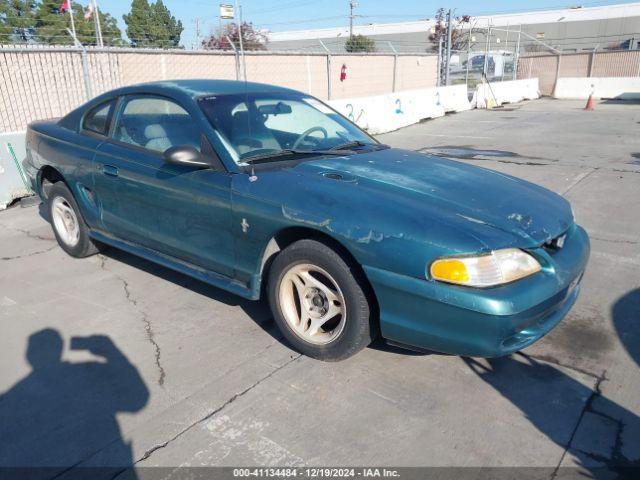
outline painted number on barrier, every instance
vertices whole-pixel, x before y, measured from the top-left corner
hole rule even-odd
[[[405,113],[403,112],[400,98],[397,98],[395,102],[396,106],[395,113],[397,114],[401,114]]]
[[[356,121],[354,120],[353,109],[353,105],[351,104],[347,104],[346,107],[348,110],[347,118],[348,117],[352,122]]]

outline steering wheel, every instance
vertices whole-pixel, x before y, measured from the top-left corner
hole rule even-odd
[[[305,131],[296,139],[291,148],[295,150],[303,141],[305,139],[312,133],[318,131],[324,135],[324,139],[328,139],[328,133],[326,129],[319,126],[315,126],[310,128]]]

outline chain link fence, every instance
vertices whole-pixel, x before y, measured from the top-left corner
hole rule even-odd
[[[640,76],[635,59],[640,52],[637,40],[640,34],[633,34],[566,36],[548,38],[541,34],[534,35],[523,30],[523,25],[490,27],[479,27],[471,25],[458,29],[456,38],[453,42],[448,67],[449,84],[466,84],[472,92],[481,81],[498,82],[523,78],[540,77],[542,94],[550,95],[557,77],[577,76],[600,77]],[[447,70],[446,38],[440,50],[440,84],[446,84]]]
[[[147,50],[143,49],[16,46],[0,45],[0,88],[0,132],[24,130],[30,121],[61,116],[85,101],[108,90],[123,86],[150,81],[195,78],[244,80],[273,84],[302,91],[324,100],[385,94],[403,90],[434,87],[437,81],[437,56],[429,54],[386,53],[382,52],[365,54],[302,52],[247,52],[243,55],[232,51]]]

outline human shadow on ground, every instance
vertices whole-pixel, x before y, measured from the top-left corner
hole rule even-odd
[[[621,343],[635,363],[640,367],[640,287],[629,292],[617,300],[612,309],[613,324]]]
[[[131,446],[122,436],[116,416],[120,412],[137,412],[144,408],[149,398],[149,392],[137,369],[107,336],[71,337],[69,349],[89,352],[97,359],[81,362],[63,361],[64,341],[58,330],[44,329],[32,334],[27,341],[26,358],[33,370],[0,396],[0,478],[52,478],[65,473],[74,479],[87,475],[94,479],[131,466],[134,460]],[[67,470],[87,460],[95,471],[78,474]]]
[[[633,434],[640,426],[640,417],[603,395],[600,388],[606,376],[587,376],[585,384],[577,380],[557,366],[539,361],[522,353],[513,356],[481,361],[469,358],[463,359],[472,371],[517,407],[530,422],[549,439],[564,449],[591,478],[623,479],[640,478],[640,438],[635,438]],[[551,467],[552,478],[586,478],[574,468],[563,468]]]

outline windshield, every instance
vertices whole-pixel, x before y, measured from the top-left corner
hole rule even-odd
[[[250,162],[252,158],[276,157],[286,154],[319,152],[368,145],[379,145],[376,141],[343,117],[316,99],[303,95],[284,93],[239,93],[204,97],[199,100],[200,106],[232,157],[239,164]]]

